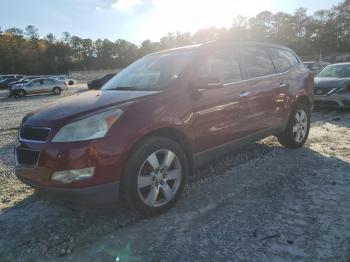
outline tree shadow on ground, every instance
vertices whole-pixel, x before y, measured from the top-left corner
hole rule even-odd
[[[335,109],[329,108],[315,108],[315,110],[312,118],[312,122],[326,122],[342,127],[350,128],[350,108]]]

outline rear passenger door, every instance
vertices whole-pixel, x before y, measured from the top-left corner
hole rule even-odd
[[[42,87],[41,92],[51,92],[53,87],[54,81],[50,79],[45,79],[44,78]]]
[[[279,100],[283,87],[284,88],[280,78],[276,73],[273,63],[266,49],[260,46],[245,46],[237,48],[237,53],[244,72],[244,76],[246,80],[246,89],[242,91],[240,95],[241,99],[240,108],[240,118],[244,119],[244,128],[246,136],[266,129],[277,127],[281,121],[281,103]]]
[[[289,92],[288,90],[293,88],[293,86],[296,87],[300,86],[300,70],[296,67],[302,62],[292,52],[286,49],[274,47],[266,48],[271,58],[275,68],[280,80],[280,87],[277,94],[277,100],[274,102],[279,106],[278,110],[274,116],[279,122],[283,122],[288,118],[289,110],[287,102],[289,100],[288,96]]]

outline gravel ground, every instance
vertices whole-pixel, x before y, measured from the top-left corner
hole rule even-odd
[[[144,219],[122,207],[118,207],[114,211],[73,209],[45,201],[35,195],[31,189],[14,178],[13,148],[17,128],[24,114],[58,98],[53,96],[41,96],[29,97],[21,100],[2,98],[0,93],[0,206],[0,261],[119,261],[149,261],[335,261],[350,261],[350,223],[348,217],[350,211],[350,111],[315,111],[309,140],[303,149],[289,150],[282,147],[271,137],[210,163],[196,170],[179,203],[169,212],[156,218]],[[69,95],[84,90],[85,86],[80,86],[64,94]]]

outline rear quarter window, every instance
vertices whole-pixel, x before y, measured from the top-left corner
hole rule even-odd
[[[298,58],[291,52],[287,50],[276,48],[267,48],[267,49],[275,67],[277,73],[282,73],[287,71],[291,69],[296,66],[299,62]]]
[[[275,74],[275,70],[271,60],[265,49],[258,47],[242,47],[237,50],[238,56],[239,54],[240,62],[244,69],[246,74],[246,78],[250,79],[270,75]]]

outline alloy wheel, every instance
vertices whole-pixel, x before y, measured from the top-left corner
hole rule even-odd
[[[170,202],[176,194],[180,185],[182,177],[182,169],[180,161],[174,152],[167,149],[161,149],[163,150],[158,150],[149,155],[143,163],[138,175],[138,183],[137,185],[138,193],[142,201],[147,205],[151,207],[157,207],[162,206]]]
[[[53,89],[53,94],[55,95],[59,95],[61,93],[59,87],[58,89],[57,87]]]
[[[308,117],[304,110],[300,109],[296,111],[295,118],[295,123],[292,128],[293,136],[296,142],[301,143],[304,139],[307,133],[308,125]]]

